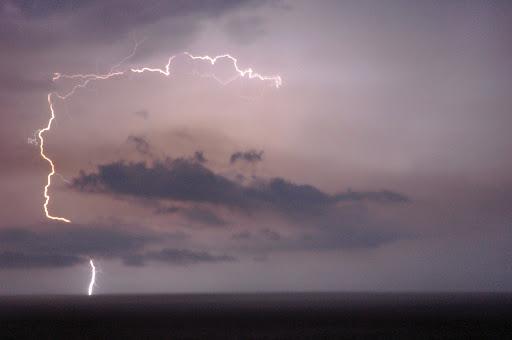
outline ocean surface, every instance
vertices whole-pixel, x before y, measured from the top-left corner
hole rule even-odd
[[[0,296],[0,339],[20,339],[24,338],[45,339],[380,339],[512,339],[512,294],[462,294],[326,293],[277,293],[273,294],[181,294],[159,295],[37,296]]]

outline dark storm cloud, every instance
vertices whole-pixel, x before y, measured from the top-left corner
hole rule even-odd
[[[224,226],[228,223],[210,210],[196,207],[191,209],[187,209],[184,214],[190,221],[205,225],[212,226]]]
[[[4,249],[10,249],[14,251],[32,252],[43,254],[65,254],[110,257],[115,257],[123,254],[140,250],[146,245],[150,243],[158,243],[165,235],[157,235],[150,232],[138,232],[123,230],[117,228],[98,226],[90,226],[70,225],[69,228],[50,228],[35,232],[29,229],[16,228],[4,229],[0,230],[0,243]]]
[[[195,251],[184,249],[177,249],[167,248],[158,251],[129,256],[124,259],[124,263],[128,265],[138,266],[143,265],[148,261],[153,261],[173,265],[188,265],[202,263],[206,263],[229,262],[236,261],[236,258],[228,255],[213,255],[204,251]]]
[[[118,195],[127,195],[149,199],[167,199],[192,203],[208,203],[248,212],[254,212],[264,210],[275,211],[291,219],[297,226],[310,227],[310,231],[301,237],[285,238],[278,231],[265,228],[255,234],[245,233],[232,235],[233,239],[239,241],[251,241],[252,246],[267,248],[299,250],[353,248],[372,248],[404,238],[402,233],[392,231],[392,226],[373,220],[371,215],[364,209],[343,205],[338,208],[338,203],[357,203],[363,201],[369,201],[379,203],[402,203],[410,201],[405,195],[385,190],[358,192],[350,190],[344,193],[332,195],[324,192],[313,186],[293,183],[282,178],[274,178],[267,180],[258,180],[247,186],[217,174],[192,158],[181,158],[174,160],[158,161],[149,166],[145,163],[131,163],[119,162],[98,166],[98,173],[82,174],[73,180],[73,187],[80,190]],[[158,213],[178,213],[192,222],[212,226],[222,226],[227,223],[211,211],[203,208],[171,207],[169,212],[162,208]],[[145,261],[139,255],[129,260],[133,263]]]
[[[98,166],[98,173],[86,174],[82,172],[79,177],[73,180],[73,187],[80,190],[85,191],[130,195],[143,198],[170,199],[182,201],[202,202],[235,206],[240,205],[243,194],[240,187],[228,179],[216,174],[201,164],[187,159],[179,158],[174,160],[156,161],[150,168],[144,163],[131,163],[119,162]]]
[[[88,227],[67,224],[66,229],[49,228],[36,232],[28,229],[14,228],[0,230],[0,244],[5,251],[0,253],[0,268],[22,269],[29,268],[68,267],[86,262],[91,257],[113,259],[122,259],[124,263],[131,265],[143,265],[149,261],[156,261],[171,264],[179,264],[186,265],[200,263],[210,263],[228,261],[235,261],[234,257],[223,255],[213,255],[204,251],[181,249],[163,248],[159,250],[149,251],[144,250],[145,246],[157,246],[171,240],[182,240],[187,237],[182,233],[154,233],[147,231],[125,231],[118,229],[94,226]]]
[[[245,161],[251,163],[255,163],[261,161],[262,161],[263,151],[249,150],[247,151],[238,151],[232,154],[230,158],[230,163],[232,164],[238,161]]]
[[[313,186],[309,185],[296,184],[281,178],[274,178],[267,181],[258,183],[247,189],[248,194],[254,201],[258,202],[263,206],[271,209],[273,208],[288,214],[306,212],[319,211],[335,203],[335,201],[332,196],[321,191]]]
[[[187,23],[183,22],[178,26],[173,26],[174,32],[189,36],[195,32],[194,25],[197,20],[210,17],[215,17],[244,6],[253,6],[260,5],[262,1],[242,0],[174,1],[161,1],[117,0],[107,1],[99,0],[77,1],[20,1],[10,0],[0,7],[0,14],[4,22],[2,26],[4,32],[9,33],[0,35],[0,45],[14,45],[30,47],[29,42],[33,41],[37,43],[38,47],[50,46],[57,43],[71,42],[78,43],[86,41],[103,42],[117,40],[128,33],[146,26],[153,25],[163,20],[188,18]]]
[[[68,267],[83,263],[88,260],[83,257],[70,255],[48,254],[28,254],[16,252],[2,252],[0,255],[0,269],[26,269],[41,268],[64,267]]]
[[[388,191],[359,193],[351,191],[344,194],[332,195],[325,193],[311,185],[296,184],[281,178],[257,181],[249,186],[244,186],[221,175],[215,173],[202,164],[189,159],[179,158],[174,160],[156,161],[150,166],[143,162],[134,163],[118,162],[98,166],[98,172],[88,174],[81,172],[79,176],[73,180],[72,187],[84,192],[110,193],[116,195],[127,195],[149,199],[167,199],[179,201],[207,203],[239,208],[243,210],[266,209],[274,210],[289,215],[319,212],[340,202],[366,200],[371,201],[397,203],[409,201],[404,195]]]
[[[201,207],[188,207],[166,206],[160,206],[155,209],[155,214],[165,215],[164,214],[174,215],[178,214],[194,224],[204,225],[211,226],[225,226],[227,222],[209,209]]]
[[[151,149],[150,145],[144,137],[140,136],[129,135],[127,139],[127,142],[133,145],[138,152],[144,155],[149,155],[150,153],[150,149]]]

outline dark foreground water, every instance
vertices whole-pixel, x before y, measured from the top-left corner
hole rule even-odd
[[[136,295],[72,296],[32,296],[0,297],[0,339],[185,339],[300,339],[387,338],[420,339],[443,338],[464,339],[512,339],[512,294],[427,294],[305,293],[297,294]]]

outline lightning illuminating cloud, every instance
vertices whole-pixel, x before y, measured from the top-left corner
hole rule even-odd
[[[123,75],[129,72],[137,73],[152,72],[159,73],[167,77],[171,74],[170,70],[172,62],[177,56],[171,56],[163,68],[154,68],[150,67],[134,68],[124,71],[115,71],[125,61],[134,54],[138,44],[136,44],[133,52],[119,63],[111,68],[109,72],[105,74],[76,74],[68,75],[59,73],[55,73],[52,79],[54,81],[62,79],[76,79],[81,81],[76,85],[67,93],[62,95],[57,93],[49,93],[47,98],[50,111],[50,117],[46,126],[40,129],[36,132],[39,142],[40,156],[50,164],[50,171],[47,176],[47,181],[43,193],[44,198],[43,209],[47,218],[50,219],[68,223],[72,221],[64,217],[50,215],[48,207],[51,197],[49,192],[52,178],[56,173],[55,163],[51,160],[45,152],[44,143],[44,135],[51,130],[52,124],[56,117],[53,105],[54,98],[65,100],[72,96],[78,89],[86,87],[91,81],[106,80],[115,77]],[[207,55],[203,56],[197,55],[193,55],[187,52],[181,54],[193,60],[207,61],[214,66],[218,60],[226,59],[232,63],[233,67],[236,72],[236,76],[226,81],[222,81],[213,75],[213,78],[223,85],[227,84],[238,78],[243,78],[254,79],[269,82],[278,89],[282,84],[282,80],[279,75],[269,76],[262,75],[256,72],[251,68],[242,69],[238,65],[238,60],[229,54],[225,54],[212,57]],[[91,259],[90,263],[93,270],[93,280],[95,276],[94,264]],[[92,291],[92,285],[89,288],[89,296]],[[35,141],[29,138],[30,143]]]

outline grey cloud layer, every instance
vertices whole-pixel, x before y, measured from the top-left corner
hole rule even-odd
[[[87,260],[82,257],[70,255],[50,254],[29,254],[17,252],[2,252],[0,255],[0,269],[21,269],[40,268],[63,267],[67,267],[83,263]]]
[[[73,180],[72,187],[82,192],[99,193],[123,197],[137,197],[155,201],[157,214],[178,214],[195,224],[213,227],[223,226],[229,223],[206,206],[211,205],[223,208],[233,221],[248,214],[254,222],[260,220],[265,212],[274,212],[300,228],[291,236],[283,236],[278,230],[263,227],[258,235],[247,232],[233,235],[233,240],[246,242],[247,247],[265,249],[271,241],[273,249],[288,250],[352,248],[362,248],[375,247],[411,236],[395,230],[389,221],[381,221],[364,207],[363,202],[372,202],[382,204],[396,204],[409,202],[409,198],[402,194],[386,190],[358,192],[350,190],[346,192],[332,195],[324,192],[314,186],[294,183],[282,178],[258,179],[247,186],[216,173],[193,157],[155,161],[151,166],[143,162],[131,163],[121,161],[98,166],[97,172],[87,174],[83,172]],[[185,206],[166,206],[161,204],[167,200],[184,203]],[[132,262],[146,262],[143,258],[135,257]],[[237,217],[236,211],[244,213]]]
[[[139,233],[123,230],[116,228],[100,226],[89,226],[71,225],[70,228],[63,229],[59,228],[50,228],[35,232],[28,229],[13,228],[0,230],[0,242],[4,248],[11,248],[18,251],[28,252],[66,254],[111,257],[119,256],[123,254],[140,250],[148,243],[157,242],[159,238],[155,235],[149,232]]]
[[[236,261],[236,258],[226,255],[214,255],[203,251],[197,252],[184,249],[173,249],[167,248],[159,251],[149,252],[139,255],[129,256],[124,259],[124,263],[128,265],[137,266],[143,265],[148,261],[153,261],[170,264],[181,265],[186,265],[200,263],[205,263],[228,262]]]
[[[7,34],[0,35],[0,45],[13,45],[30,48],[29,41],[34,40],[39,47],[50,46],[60,43],[69,42],[78,43],[86,41],[104,42],[118,40],[127,33],[147,25],[153,25],[163,19],[177,19],[185,17],[189,19],[187,25],[183,22],[179,31],[189,35],[194,32],[193,22],[200,18],[215,17],[244,6],[254,6],[262,3],[250,0],[219,0],[197,1],[154,1],[120,0],[108,1],[92,0],[90,1],[45,1],[44,5],[36,1],[6,1],[0,8],[0,16],[3,20],[2,26]],[[28,24],[21,30],[15,28],[22,23]],[[58,30],[51,26],[48,22],[57,24]],[[29,31],[36,34],[30,36],[24,35]]]
[[[134,163],[116,162],[98,166],[98,172],[87,174],[83,172],[73,180],[72,186],[76,189],[86,192],[106,193],[118,195],[127,195],[151,199],[167,199],[181,201],[216,204],[244,210],[265,209],[273,210],[286,214],[317,212],[343,201],[357,201],[364,200],[380,202],[407,202],[408,198],[401,194],[389,191],[367,192],[356,192],[350,191],[344,194],[330,195],[310,185],[295,184],[282,178],[273,178],[269,180],[261,180],[248,186],[244,186],[212,171],[203,164],[192,159],[179,158],[174,160],[156,161],[150,166],[143,162]]]
[[[157,233],[125,230],[117,228],[100,226],[86,226],[72,225],[65,229],[49,228],[36,232],[29,229],[19,228],[13,228],[0,230],[0,244],[4,250],[0,254],[0,268],[13,269],[58,267],[66,267],[84,263],[91,257],[97,258],[120,259],[127,264],[133,264],[136,258],[140,266],[149,261],[156,261],[171,264],[191,264],[207,262],[235,261],[234,257],[225,255],[219,256],[212,255],[208,252],[185,249],[174,249],[165,247],[157,251],[144,251],[145,247],[149,245],[156,246],[165,244],[165,240],[182,240],[185,236],[179,233]]]

